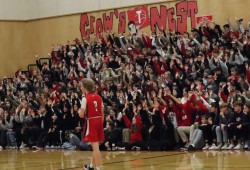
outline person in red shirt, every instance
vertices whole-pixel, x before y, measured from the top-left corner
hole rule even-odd
[[[83,141],[86,142],[90,142],[93,150],[92,157],[92,159],[90,165],[84,165],[84,169],[87,170],[94,170],[94,165],[96,166],[96,170],[100,170],[101,162],[101,154],[99,148],[99,142],[103,142],[104,140],[104,135],[103,122],[104,118],[103,109],[103,104],[101,96],[100,96],[94,92],[95,90],[95,84],[93,80],[92,79],[84,78],[82,82],[81,90],[85,96],[82,100],[81,107],[78,112],[80,118],[85,118],[86,120],[85,126],[84,129],[84,134]]]
[[[123,112],[123,118],[125,122],[127,128],[130,128],[130,143],[132,144],[139,141],[142,141],[142,137],[141,132],[143,125],[142,121],[140,117],[137,113],[136,108],[136,106],[134,106],[133,113],[134,111],[134,116],[132,120],[132,123],[129,119],[124,111]],[[126,110],[126,107],[125,108]]]

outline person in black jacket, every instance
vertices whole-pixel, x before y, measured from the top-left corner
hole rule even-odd
[[[28,114],[25,119],[27,120],[26,123],[26,128],[24,132],[24,136],[28,139],[25,140],[28,141],[26,147],[31,147],[35,145],[36,145],[37,139],[38,141],[40,131],[39,124],[37,120],[38,116],[37,109],[31,106],[29,106],[28,109]],[[24,145],[23,147],[25,147]]]
[[[246,115],[246,119],[245,123],[242,123],[242,128],[244,132],[243,131],[244,135],[244,142],[245,144],[244,149],[250,149],[250,132],[249,134],[250,130],[250,102],[248,101],[246,102],[245,103],[243,109],[243,113]]]
[[[71,106],[64,105],[64,107],[63,107],[61,115],[62,115],[61,119],[62,125],[63,123],[62,130],[64,132],[70,130],[74,130],[74,126],[73,128],[72,124],[73,126],[72,121],[71,110]]]
[[[115,128],[114,123],[111,121],[107,122],[106,123],[106,127],[104,131],[105,137],[105,141],[100,145],[100,149],[103,150],[108,150],[108,151],[112,149],[113,150],[125,150],[125,147],[120,147],[118,146],[117,148],[117,144],[120,144],[122,139],[122,132],[119,128]]]
[[[51,114],[49,114],[46,110],[45,106],[41,106],[38,112],[39,116],[38,115],[37,120],[40,131],[38,139],[36,143],[36,146],[32,147],[35,149],[42,149],[45,145],[47,140],[47,136],[49,131],[51,118]]]
[[[216,133],[217,137],[218,138],[222,139],[224,144],[221,148],[223,150],[227,149],[228,145],[228,124],[232,122],[233,117],[233,113],[229,107],[230,106],[226,103],[221,103],[220,106],[220,121],[219,125],[221,129],[221,131],[219,131]]]
[[[234,116],[231,123],[228,124],[228,128],[230,144],[228,147],[228,149],[232,149],[236,150],[243,149],[242,142],[243,132],[242,124],[246,122],[246,116],[243,112],[243,103],[240,101],[236,101],[234,104]],[[235,147],[234,145],[234,141],[238,143],[237,144]]]
[[[50,121],[50,127],[48,131],[47,139],[46,143],[48,145],[44,148],[49,148],[54,149],[55,147],[60,145],[60,128],[61,124],[60,120],[56,114],[54,113],[51,118]]]
[[[210,150],[214,150],[213,149],[217,150],[221,149],[221,148],[223,144],[222,145],[222,140],[220,133],[221,135],[221,130],[219,125],[220,117],[219,104],[218,106],[217,102],[213,102],[215,103],[211,103],[210,111],[208,116],[211,120],[212,124],[211,128],[212,128],[213,143],[211,147],[207,148]]]
[[[150,116],[150,125],[146,130],[147,137],[146,146],[147,147],[146,149],[153,151],[159,151],[161,149],[160,136],[160,131],[162,126],[162,122],[158,108],[154,108],[153,111],[153,115]]]
[[[163,120],[162,126],[160,130],[160,136],[161,150],[173,150],[177,145],[177,143],[175,139],[175,128],[173,124],[168,115],[164,115]]]

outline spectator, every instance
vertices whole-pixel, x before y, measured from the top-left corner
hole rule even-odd
[[[235,150],[243,149],[242,143],[243,131],[244,133],[242,126],[243,123],[246,123],[246,116],[243,112],[243,108],[242,110],[243,105],[240,101],[236,101],[234,104],[234,116],[232,120],[233,121],[228,124],[228,128],[230,144],[227,149],[237,149]],[[234,141],[238,142],[236,146],[234,146]]]
[[[217,139],[218,138],[220,138],[220,141],[223,137],[223,142],[224,144],[221,149],[223,150],[227,149],[228,145],[228,124],[232,121],[233,115],[233,114],[230,109],[228,105],[229,104],[223,103],[220,106],[220,124],[219,122],[221,129],[222,134],[221,132],[220,134],[220,130],[216,135],[218,135]]]

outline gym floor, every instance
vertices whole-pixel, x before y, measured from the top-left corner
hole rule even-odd
[[[209,151],[187,152],[146,152],[136,151],[132,152],[124,151],[118,151],[114,152],[102,152],[103,162],[102,170],[130,170],[134,169],[139,170],[164,170],[168,169],[182,170],[215,169],[235,169],[233,170],[242,169],[250,169],[250,151]],[[75,170],[82,170],[83,164],[88,164],[91,156],[91,152],[68,150],[45,150],[41,151],[25,150],[2,150],[0,153],[0,170]]]

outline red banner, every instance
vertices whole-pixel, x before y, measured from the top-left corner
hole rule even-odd
[[[91,34],[95,34],[97,36],[102,36],[103,32],[108,32],[106,31],[112,30],[117,33],[121,34],[129,31],[131,35],[137,33],[138,29],[141,29],[149,27],[153,33],[156,29],[167,29],[184,33],[187,29],[187,24],[191,25],[191,28],[196,28],[196,18],[198,23],[205,20],[210,21],[212,20],[212,16],[195,17],[198,12],[198,6],[197,1],[190,1],[182,0],[177,3],[172,7],[168,7],[167,4],[143,6],[139,6],[131,9],[116,9],[108,11],[103,11],[101,15],[95,15],[95,13],[82,13],[80,21],[80,29],[82,38],[89,38]]]
[[[212,15],[207,15],[209,16],[202,16],[196,17],[197,24],[199,24],[203,22],[211,22],[213,19]]]

